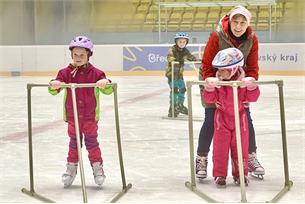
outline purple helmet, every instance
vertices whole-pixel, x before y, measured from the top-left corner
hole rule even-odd
[[[92,53],[93,51],[93,44],[92,42],[88,37],[84,36],[78,36],[71,40],[71,41],[69,45],[69,49],[71,50],[75,47],[81,47],[87,49]]]

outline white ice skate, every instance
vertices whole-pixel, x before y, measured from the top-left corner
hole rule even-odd
[[[248,164],[248,168],[250,175],[259,179],[263,180],[264,177],[262,176],[265,174],[265,170],[264,169],[258,161],[256,155],[256,153],[254,152],[250,154],[249,153]]]
[[[71,186],[75,178],[76,177],[78,164],[76,163],[67,163],[67,168],[66,172],[62,175],[62,181],[64,184],[64,188],[67,188]]]
[[[208,157],[206,156],[201,156],[197,155],[196,158],[196,177],[201,181],[207,177],[207,171]]]
[[[93,173],[95,182],[101,189],[101,187],[103,184],[105,180],[106,176],[104,175],[103,164],[101,164],[100,162],[96,162],[92,164]]]

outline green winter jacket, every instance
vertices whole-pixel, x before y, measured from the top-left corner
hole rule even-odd
[[[101,92],[104,94],[108,95],[112,93],[113,89],[111,85],[107,85],[104,89],[100,89],[96,87],[84,88],[76,88],[76,99],[78,115],[79,119],[90,120],[99,120],[100,106],[99,93]],[[101,79],[107,79],[105,73],[101,70],[95,67],[91,64],[89,62],[87,66],[79,67],[77,68],[70,64],[69,66],[60,70],[57,75],[56,80],[69,84],[70,83],[95,83]],[[69,121],[74,120],[73,106],[71,89],[64,88],[65,92],[64,97],[64,120]],[[61,89],[53,90],[49,87],[49,93],[53,95],[57,95]]]
[[[177,46],[178,45],[174,45],[169,49],[167,57],[167,66],[165,76],[169,79],[171,80],[172,76],[172,62],[174,61],[179,62],[179,64],[175,64],[174,67],[174,80],[181,79],[183,79],[184,65],[184,61],[186,60],[191,61],[195,61],[197,60],[195,56],[192,55],[186,47],[182,49]]]

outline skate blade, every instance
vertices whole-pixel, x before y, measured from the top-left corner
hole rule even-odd
[[[95,182],[98,186],[98,188],[102,188],[103,185],[105,181],[106,177],[107,176],[101,176],[101,179],[97,181],[97,179]]]
[[[264,179],[264,174],[260,174],[250,173],[250,176],[257,179],[262,180]]]
[[[102,183],[101,185],[97,185],[97,187],[100,191],[103,187]]]
[[[220,189],[222,189],[226,188],[226,185],[220,185],[216,184],[216,187]]]
[[[64,188],[69,188],[72,184],[73,183],[64,183]]]
[[[204,179],[208,177],[207,176],[199,175],[196,174],[196,178],[200,179]]]
[[[239,182],[235,182],[234,180],[234,184],[237,186],[240,186],[240,183]],[[249,183],[250,182],[246,183],[245,181],[245,187],[248,187]]]
[[[205,181],[207,177],[200,177],[196,176],[196,177],[200,183],[204,183],[204,181]]]

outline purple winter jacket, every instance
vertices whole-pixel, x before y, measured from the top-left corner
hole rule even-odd
[[[103,90],[96,87],[80,88],[75,88],[76,94],[77,106],[78,116],[79,120],[99,120],[99,91],[107,95],[113,93],[112,86],[107,86]],[[57,75],[56,80],[66,83],[95,83],[101,79],[107,79],[105,73],[99,69],[94,67],[92,64],[89,63],[80,67],[76,67],[71,64],[70,63],[67,67],[60,70]],[[64,121],[74,121],[73,106],[71,89],[67,88],[65,89],[64,112]],[[53,90],[49,89],[49,91],[53,96],[59,93],[61,89]]]

